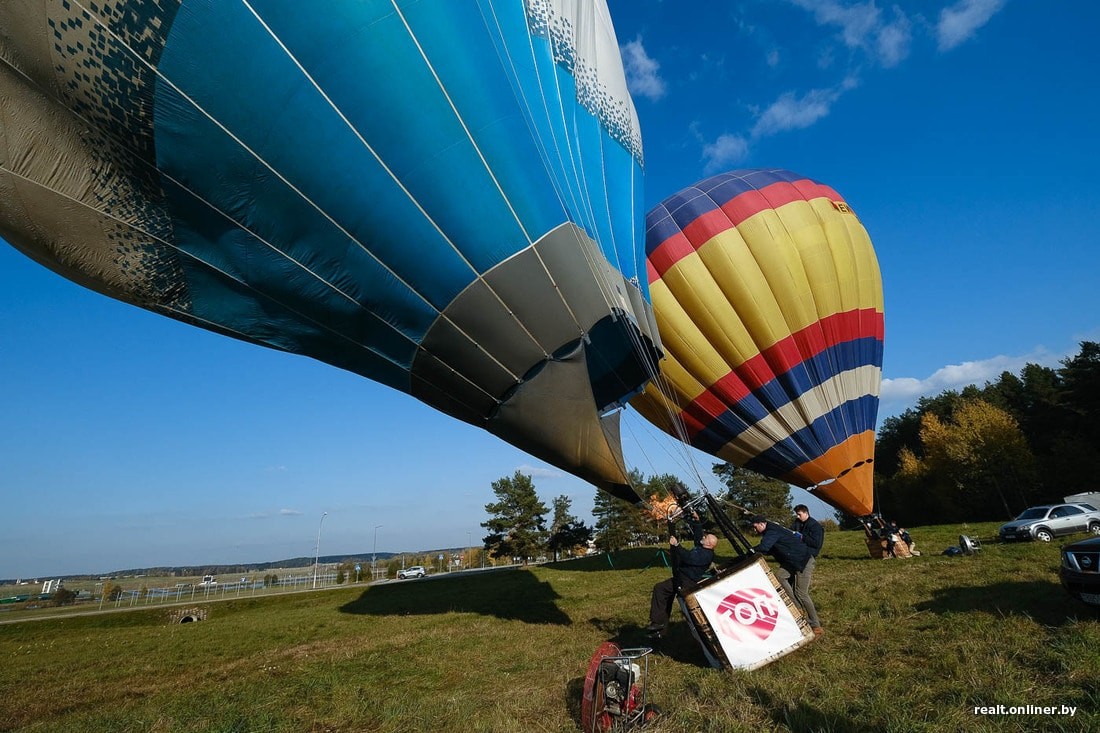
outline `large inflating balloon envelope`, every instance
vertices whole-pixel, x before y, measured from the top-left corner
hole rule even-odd
[[[881,276],[868,234],[852,209],[831,187],[784,170],[742,170],[711,177],[668,198],[647,214],[646,252],[651,294],[666,357],[660,364],[660,379],[631,402],[648,420],[696,447],[729,462],[813,490],[828,503],[860,517],[873,510],[872,465],[883,348],[884,318]]]
[[[0,235],[32,258],[74,281],[124,301],[236,338],[316,358],[394,387],[624,497],[633,498],[624,474],[615,409],[643,386],[658,341],[641,267],[641,140],[607,7],[601,2],[483,0],[287,2],[283,0],[14,0],[0,4]]]

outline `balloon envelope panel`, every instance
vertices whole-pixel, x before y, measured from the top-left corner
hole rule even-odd
[[[647,263],[655,314],[666,353],[659,380],[631,403],[652,422],[694,446],[730,462],[805,487],[818,486],[817,493],[832,504],[858,516],[872,512],[872,461],[882,359],[884,321],[881,277],[869,236],[850,206],[830,187],[784,170],[743,170],[711,177],[666,199],[647,214]]]
[[[641,388],[656,347],[641,269],[641,139],[605,4],[498,0],[292,3],[279,1],[133,0],[92,5],[48,0],[0,5],[0,94],[6,118],[0,130],[0,235],[31,257],[86,286],[187,322],[277,349],[308,355],[402,390],[602,486],[624,481],[615,430],[600,417]],[[538,414],[562,405],[552,422]]]

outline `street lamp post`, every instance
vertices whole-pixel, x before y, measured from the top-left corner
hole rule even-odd
[[[376,579],[376,569],[375,565],[376,561],[377,539],[377,530],[384,525],[376,525],[374,528],[374,541],[372,553],[372,560],[371,567],[372,577],[371,582],[373,583]]]
[[[319,562],[319,546],[321,534],[321,530],[324,518],[327,516],[327,511],[322,513],[319,523],[317,539],[315,547],[315,565],[313,583],[313,588],[316,589],[317,585]]]

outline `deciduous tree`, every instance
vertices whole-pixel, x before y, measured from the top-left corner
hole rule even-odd
[[[919,476],[941,492],[949,485],[956,493],[957,519],[991,519],[1000,516],[1011,518],[1028,505],[1033,497],[1034,473],[1034,458],[1015,419],[1006,411],[979,399],[961,402],[950,419],[944,420],[930,413],[923,416],[920,435],[925,457],[921,459],[906,456],[905,474]]]

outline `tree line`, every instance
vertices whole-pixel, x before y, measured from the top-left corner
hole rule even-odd
[[[594,524],[590,527],[571,513],[571,499],[563,494],[552,501],[552,518],[547,522],[551,509],[540,500],[531,477],[519,471],[492,483],[495,500],[484,507],[490,518],[480,524],[490,532],[483,539],[485,549],[492,558],[505,558],[524,563],[543,557],[554,560],[595,552],[609,552],[663,542],[667,537],[667,517],[675,502],[670,489],[681,482],[675,475],[663,474],[647,477],[635,468],[629,472],[630,483],[645,503],[636,505],[601,491],[595,493]],[[792,515],[789,486],[785,483],[727,463],[713,465],[713,472],[727,489],[719,500],[726,503],[731,516],[760,513],[786,525]]]
[[[1064,496],[1098,490],[1093,468],[1100,449],[1100,343],[1084,341],[1076,355],[1063,359],[1057,369],[1029,363],[1017,374],[1005,371],[994,381],[919,399],[916,406],[884,420],[877,436],[875,470],[876,508],[883,514],[913,525],[1008,519],[1034,504],[1061,501]]]

